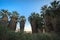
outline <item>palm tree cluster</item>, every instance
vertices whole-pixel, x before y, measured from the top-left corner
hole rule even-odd
[[[29,23],[30,22],[32,30],[32,33],[38,33],[40,29],[40,32],[44,31],[43,30],[44,28],[46,32],[52,32],[52,31],[56,32],[60,32],[60,1],[56,1],[56,0],[50,3],[52,4],[49,6],[45,5],[40,9],[42,10],[41,13],[43,14],[39,15],[39,13],[32,12],[30,16],[28,18]],[[20,31],[24,31],[25,24],[26,20],[25,16],[20,16],[19,18],[19,15],[17,11],[10,12],[7,10],[2,9],[1,11],[0,9],[0,25],[5,29],[3,30],[8,29],[10,31],[15,31],[16,29],[17,22],[21,23],[20,24]],[[8,20],[9,19],[11,20]]]
[[[0,9],[0,18],[1,16],[0,22],[0,26],[1,24],[4,29],[8,29],[8,31],[15,31],[16,29],[17,22],[21,23],[20,24],[20,31],[24,31],[25,24],[26,20],[25,16],[20,16],[20,18],[18,12],[15,11],[11,12],[10,12],[7,10],[2,9],[1,11]],[[42,24],[41,20],[42,22],[42,17],[37,13],[34,12],[31,14],[32,15],[28,17],[28,19],[31,25],[32,29],[32,33],[37,33],[39,28],[43,29],[42,28]],[[8,20],[9,19],[11,20]]]
[[[52,31],[56,32],[60,32],[60,1],[56,1],[56,0],[50,3],[52,4],[50,6],[44,5],[41,10],[42,10],[41,13],[43,14],[41,14],[43,17],[44,21],[44,25],[46,29],[47,32],[52,32]]]
[[[5,31],[5,29],[8,29],[9,31],[15,31],[16,30],[16,25],[17,25],[18,19],[18,18],[21,26],[20,27],[21,27],[21,29],[23,29],[24,30],[24,25],[26,20],[25,20],[25,16],[21,16],[19,17],[19,15],[18,12],[14,11],[12,13],[7,10],[4,10],[4,9],[0,10],[0,24],[4,28],[4,31]],[[9,18],[10,20],[8,20]],[[19,18],[18,17],[19,17]]]

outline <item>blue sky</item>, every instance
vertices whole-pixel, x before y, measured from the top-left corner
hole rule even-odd
[[[39,13],[40,15],[41,8],[43,5],[47,5],[51,3],[50,2],[53,0],[0,0],[0,9],[6,9],[11,12],[13,11],[17,11],[20,15],[21,17],[22,15],[26,17],[26,25],[24,26],[28,27],[30,25],[28,21],[28,16],[33,12]]]

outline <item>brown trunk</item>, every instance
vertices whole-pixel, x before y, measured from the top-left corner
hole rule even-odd
[[[20,31],[24,31],[25,22],[23,21],[21,21],[20,24]]]
[[[8,22],[6,21],[8,21],[8,17],[2,17],[2,21]]]
[[[9,21],[8,29],[11,31],[15,31],[16,29],[16,25],[17,21],[16,23],[16,18],[11,18],[10,23]]]
[[[52,18],[52,21],[51,21],[55,32],[56,28],[56,18]]]
[[[0,25],[2,28],[2,36],[1,40],[7,40],[6,35],[8,23],[8,17],[2,17],[2,20],[0,20]]]
[[[3,17],[1,21],[1,25],[4,29],[3,28],[4,32],[6,32],[8,25],[8,18],[7,17]]]
[[[57,16],[56,19],[56,23],[55,32],[60,32],[60,16]]]
[[[37,31],[36,26],[36,21],[34,19],[31,23],[32,33],[36,33],[36,29]]]
[[[49,16],[45,16],[45,23],[47,28],[47,32],[50,32],[54,30],[53,27],[51,20],[51,17]]]

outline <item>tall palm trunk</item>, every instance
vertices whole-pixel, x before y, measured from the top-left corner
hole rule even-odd
[[[8,27],[9,25],[9,30],[11,31],[15,31],[16,30],[16,26],[17,22],[16,23],[16,18],[14,18],[12,17],[10,21]]]
[[[6,33],[8,30],[7,31],[8,23],[8,17],[5,16],[3,17],[2,18],[0,25],[2,28],[2,40],[6,40],[7,39],[6,34]]]
[[[9,26],[9,30],[11,31],[15,31],[16,30],[16,26],[18,17],[18,13],[15,11],[13,11],[10,17],[11,19],[8,26]]]
[[[55,32],[60,32],[60,16],[57,16],[56,19],[56,27],[54,28],[56,28]]]
[[[24,31],[25,22],[23,21],[21,21],[20,24],[20,31]]]
[[[26,22],[25,16],[21,16],[19,19],[20,25],[20,31],[23,32],[24,30],[25,24],[25,20]]]
[[[5,32],[8,26],[8,17],[2,17],[1,24],[1,25],[4,29]]]
[[[36,33],[36,29],[37,31],[36,26],[36,21],[34,19],[31,23],[32,33]]]
[[[45,16],[45,20],[47,28],[47,31],[50,32],[54,30],[53,27],[53,26],[51,22],[51,17],[49,16]]]

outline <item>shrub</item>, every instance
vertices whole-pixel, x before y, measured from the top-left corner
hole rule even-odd
[[[7,31],[6,33],[3,32],[3,28],[1,26],[0,28],[0,40],[60,40],[60,36],[54,33],[35,33],[33,34],[21,32],[17,32],[9,31],[11,32]]]

